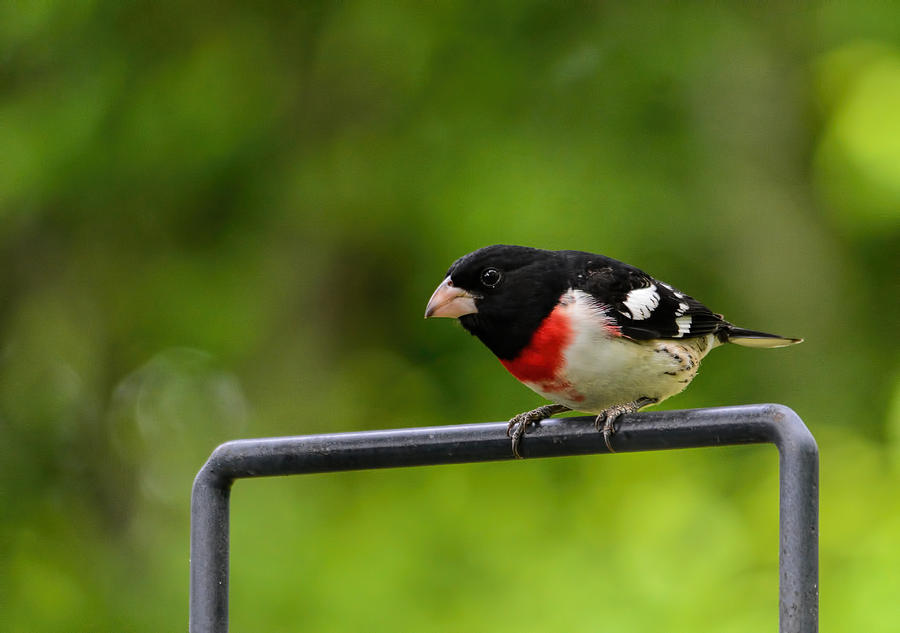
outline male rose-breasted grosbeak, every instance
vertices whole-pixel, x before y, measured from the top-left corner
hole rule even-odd
[[[728,342],[750,347],[771,348],[791,345],[803,341],[736,327],[690,296],[628,264],[600,255],[577,251],[551,251],[511,245],[493,245],[471,252],[454,262],[428,302],[425,317],[457,317],[465,329],[479,338],[518,380],[553,403],[512,417],[508,429],[514,455],[520,457],[519,444],[528,425],[560,412],[574,410],[597,414],[595,426],[602,431],[608,450],[617,416],[661,401],[684,390],[697,373],[701,359],[715,346]]]

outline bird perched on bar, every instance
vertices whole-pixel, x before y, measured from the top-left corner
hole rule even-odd
[[[712,348],[727,343],[759,348],[775,348],[796,344],[803,340],[736,327],[692,297],[633,266],[602,255],[570,250],[552,251],[513,245],[492,245],[469,253],[452,264],[427,304],[425,317],[457,318],[463,327],[486,345],[514,377],[552,403],[512,417],[507,430],[515,457],[521,457],[520,444],[528,426],[555,414],[571,410],[596,414],[595,424],[610,451],[617,417],[663,401],[685,389],[696,375],[701,361]]]

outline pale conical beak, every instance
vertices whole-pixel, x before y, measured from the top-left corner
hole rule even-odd
[[[478,312],[475,303],[475,297],[467,291],[454,286],[449,276],[437,287],[426,306],[425,318],[440,317],[457,318],[464,315]]]

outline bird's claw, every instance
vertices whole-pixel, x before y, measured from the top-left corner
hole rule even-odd
[[[520,459],[523,457],[519,450],[521,439],[524,436],[527,426],[532,422],[527,419],[522,419],[521,413],[510,420],[507,430],[507,436],[511,439],[512,451],[516,459]]]
[[[622,412],[614,408],[600,413],[595,420],[595,428],[603,434],[604,442],[609,452],[612,453],[617,452],[611,447],[610,439],[615,432],[615,428],[614,424],[618,417]]]
[[[616,452],[611,445],[610,439],[615,433],[615,423],[619,416],[625,413],[632,413],[637,411],[643,407],[657,402],[657,398],[642,397],[637,400],[625,404],[612,406],[600,413],[595,419],[595,428],[603,434],[604,442],[609,452],[614,453]]]
[[[507,435],[511,440],[513,454],[516,459],[524,458],[519,449],[521,441],[524,436],[529,425],[540,421],[555,414],[569,410],[567,406],[556,404],[550,404],[517,415],[510,419],[507,429]]]

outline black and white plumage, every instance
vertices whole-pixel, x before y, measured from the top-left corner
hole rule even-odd
[[[692,297],[634,267],[606,256],[578,251],[550,251],[518,246],[494,245],[467,254],[453,264],[427,304],[426,317],[456,317],[468,331],[479,338],[517,379],[555,404],[518,415],[509,422],[515,455],[523,432],[530,423],[567,409],[597,414],[598,429],[602,427],[608,446],[617,416],[663,400],[682,391],[696,375],[701,360],[712,348],[728,342],[751,347],[781,347],[802,341],[736,327]]]

